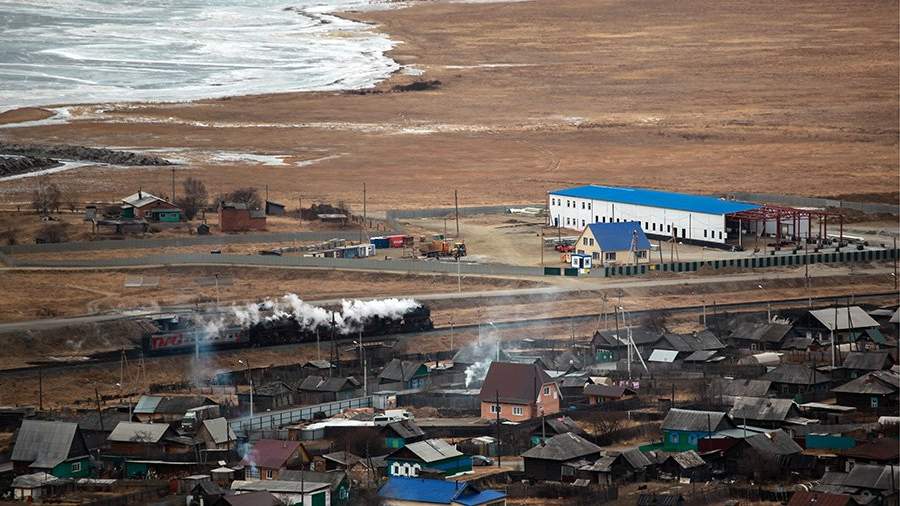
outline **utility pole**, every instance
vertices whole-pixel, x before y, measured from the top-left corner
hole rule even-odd
[[[320,333],[318,325],[317,325],[315,330],[316,334],[316,340],[317,360],[321,360],[320,338]]]
[[[101,433],[105,431],[103,423],[102,414],[101,403],[98,389],[95,383],[95,394],[96,404],[100,429]]]
[[[496,417],[496,432],[497,454],[497,468],[501,467],[501,450],[500,427],[501,424],[500,419],[500,411],[499,394],[499,390],[495,390],[495,395]]]
[[[38,367],[39,391],[39,411],[43,411],[43,396],[42,373],[43,367]]]
[[[171,202],[174,204],[176,198],[175,193],[175,168],[172,168],[172,195],[171,199],[172,198]]]
[[[544,264],[544,229],[542,225],[541,229],[540,240],[540,251],[541,265],[543,268]]]
[[[898,258],[897,243],[897,239],[895,236],[893,239],[893,250],[892,254],[893,258],[893,263],[894,285],[895,291],[899,290],[898,286],[900,286],[900,279],[898,279]]]
[[[456,232],[456,236],[458,240],[460,238],[459,219],[458,196],[458,190],[454,190],[454,204],[455,210]]]
[[[452,352],[454,344],[454,323],[452,317],[451,317],[449,321],[450,329],[450,348],[451,352]]]

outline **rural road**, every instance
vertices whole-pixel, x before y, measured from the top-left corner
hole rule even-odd
[[[516,289],[414,294],[404,295],[423,302],[464,299],[562,295],[585,291],[682,286],[699,286],[732,283],[744,281],[773,281],[805,278],[803,270],[729,274],[712,276],[698,276],[657,279],[646,279],[630,278],[626,279],[596,278],[559,278],[556,286]],[[180,305],[100,314],[5,323],[0,324],[0,332],[35,330],[43,330],[81,324],[98,323],[165,313],[193,310],[196,305]],[[826,269],[810,269],[810,279],[856,275],[848,267],[833,267]],[[865,270],[864,275],[882,275],[889,279],[893,272],[891,268],[879,267]],[[322,305],[337,305],[344,299],[307,300],[311,304]]]

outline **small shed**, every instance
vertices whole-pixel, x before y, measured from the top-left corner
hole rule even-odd
[[[275,216],[281,216],[285,214],[285,205],[283,204],[267,200],[266,199],[265,206],[265,214]]]

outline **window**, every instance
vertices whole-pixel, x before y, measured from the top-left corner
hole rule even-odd
[[[669,434],[669,439],[670,443],[677,444],[679,441],[679,435],[677,432],[673,432]]]
[[[592,209],[590,201],[587,205],[587,207],[589,210]]]
[[[656,223],[653,223],[651,229],[652,227],[652,231],[656,231]]]
[[[703,231],[704,238],[707,238],[707,231],[705,228]]]
[[[644,222],[644,229],[649,229],[649,222]]]
[[[671,225],[667,225],[666,231],[669,233],[671,232]]]
[[[589,245],[592,246],[594,245],[594,240],[595,239],[591,238],[589,240]]]
[[[602,217],[602,223],[606,223],[606,217],[604,217],[606,216]]]
[[[587,246],[588,244],[588,239],[589,238],[585,237],[583,239],[583,245]]]
[[[600,221],[599,217],[597,216],[595,216],[595,220],[594,222],[596,223]]]
[[[270,470],[266,470],[266,479],[271,480],[273,479],[273,470],[269,469]]]
[[[581,222],[581,226],[584,227],[585,225],[585,220],[582,219]]]
[[[874,408],[878,408],[879,406],[879,398],[875,396],[871,396],[873,397],[870,397],[870,407]]]
[[[490,412],[493,414],[497,414],[501,413],[501,406],[500,406],[496,404],[492,404],[490,407]]]
[[[615,261],[616,259],[616,253],[614,252],[606,252],[605,255],[605,260],[608,261]]]
[[[719,231],[718,234],[718,239],[722,240],[722,231]]]
[[[637,258],[642,259],[646,258],[647,256],[647,251],[645,250],[637,250],[636,253]]]
[[[592,255],[592,260],[597,261],[601,260],[600,259],[600,254],[597,252],[593,252]]]
[[[582,204],[582,209],[585,209],[585,202],[580,203]]]
[[[82,466],[81,462],[73,462],[71,468],[72,473],[77,473],[81,471],[82,467]]]
[[[520,407],[513,407],[512,411],[514,416],[523,416],[524,414],[524,408]]]
[[[548,396],[546,395],[550,395],[550,387],[546,386],[543,389],[543,395]]]

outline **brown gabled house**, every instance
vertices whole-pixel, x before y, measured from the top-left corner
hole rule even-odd
[[[250,450],[245,456],[242,462],[246,469],[246,475],[248,479],[270,480],[278,480],[282,470],[298,468],[310,462],[311,458],[299,441],[294,441],[267,439],[262,439],[254,442]]]
[[[498,417],[511,421],[524,421],[544,415],[554,414],[560,411],[561,393],[559,386],[538,366],[531,364],[493,362],[484,380],[480,394],[481,408],[481,418],[492,419]]]

